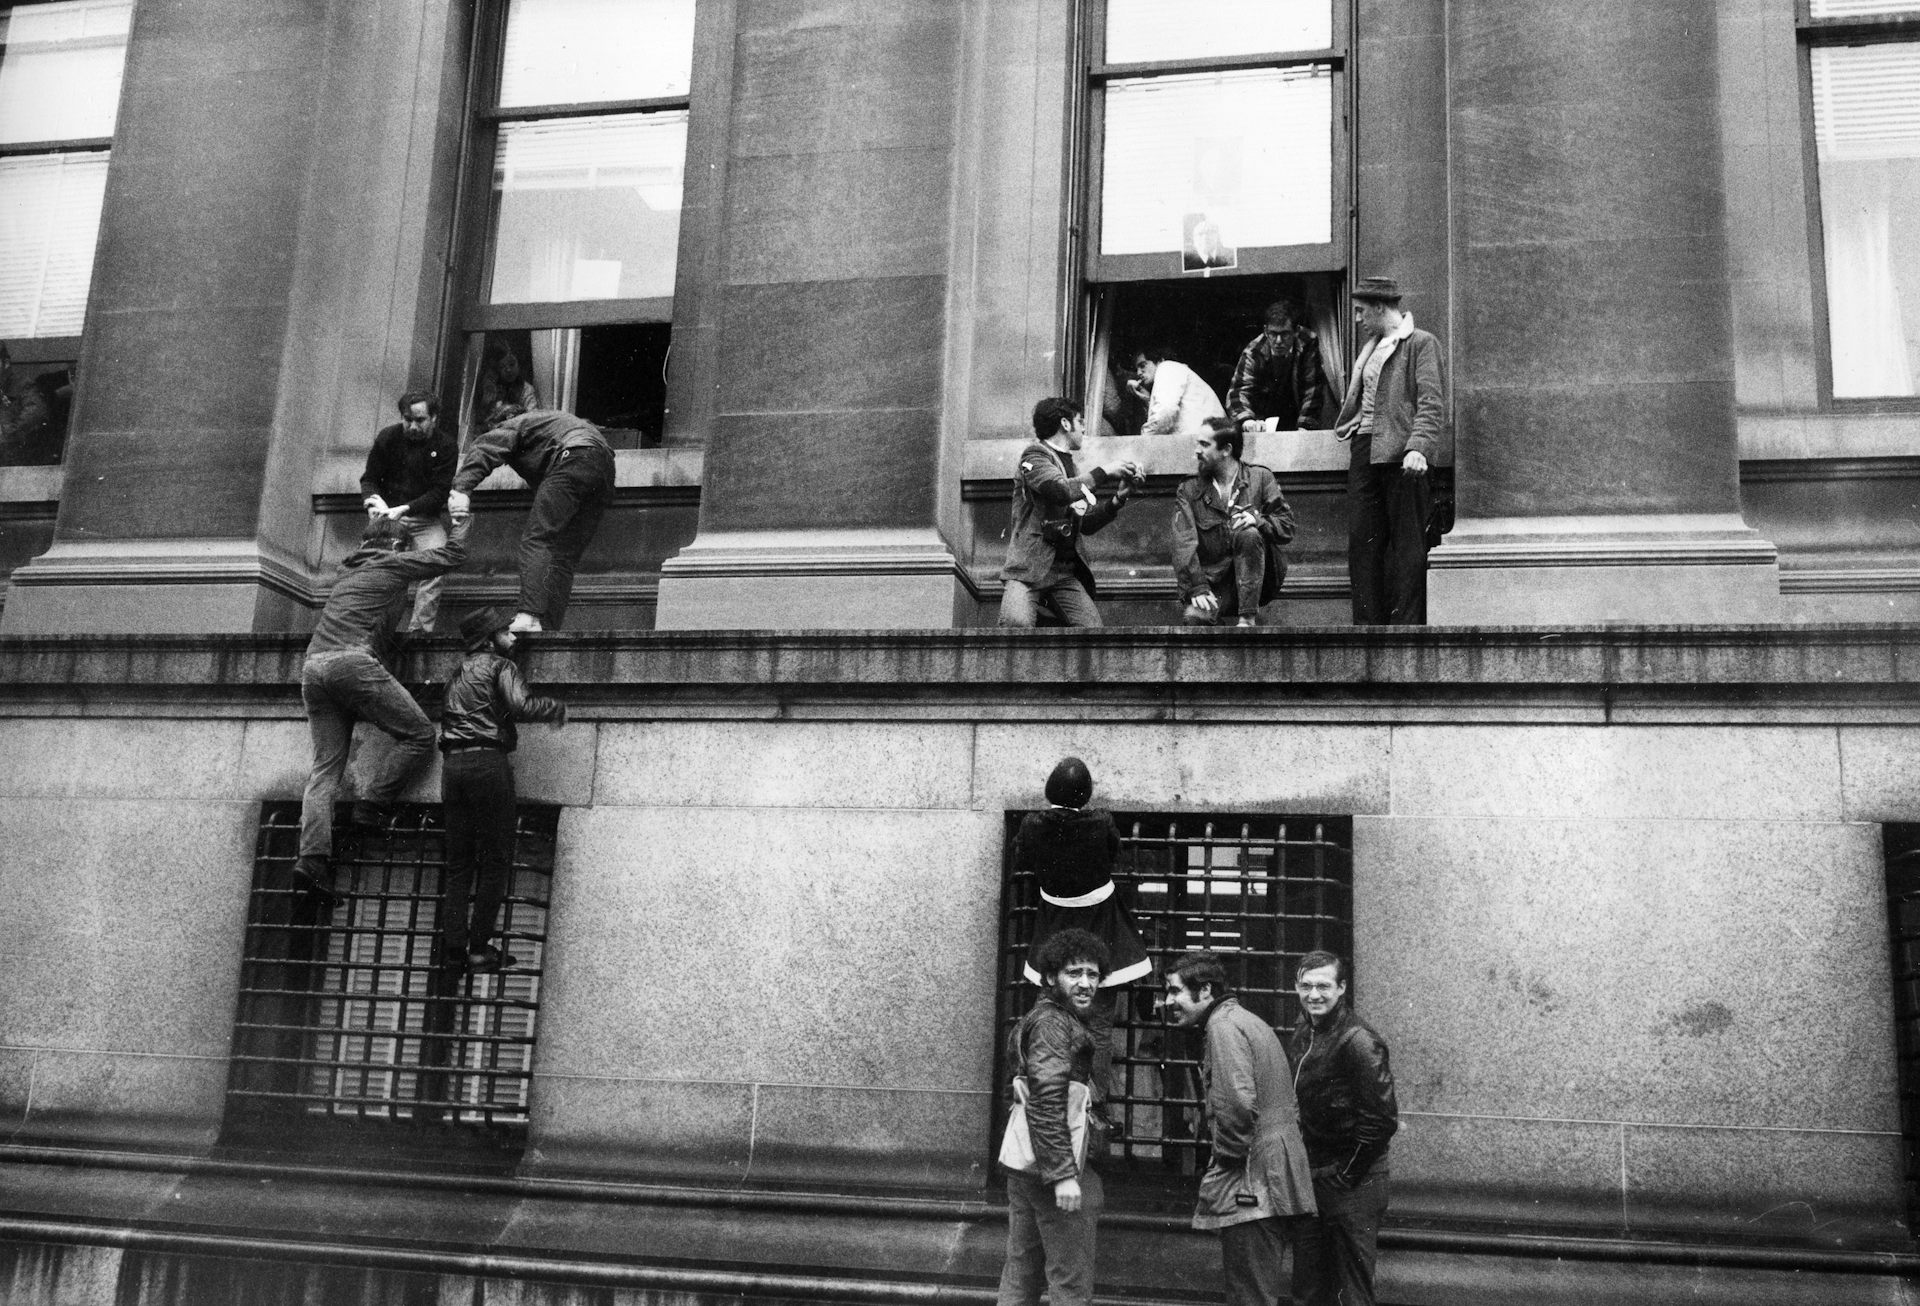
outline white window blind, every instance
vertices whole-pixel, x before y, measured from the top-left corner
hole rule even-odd
[[[1106,62],[1111,63],[1147,62],[1243,54],[1321,50],[1332,44],[1332,7],[1328,0],[1182,0],[1174,5],[1162,0],[1108,0],[1106,26]]]
[[[1237,248],[1329,243],[1332,238],[1332,187],[1333,73],[1317,65],[1287,69],[1120,80],[1107,84],[1102,175],[1101,254],[1120,255],[1180,250],[1188,216],[1203,213],[1218,226],[1224,244]]]
[[[503,107],[580,103],[687,95],[690,87],[694,20],[694,0],[513,0],[508,14],[499,103]]]
[[[1814,121],[1827,286],[1829,339],[1834,396],[1838,398],[1906,397],[1920,393],[1920,43],[1883,43],[1860,46],[1813,47],[1811,54]]]
[[[73,0],[69,2],[0,9],[0,145],[111,136],[118,106],[132,6],[131,0]]]
[[[105,151],[0,159],[0,337],[68,336],[81,333],[109,161]]]
[[[1905,13],[1920,13],[1920,5],[1916,5],[1913,0],[1811,0],[1810,16],[1815,19],[1889,15]]]
[[[495,172],[496,220],[491,299],[495,304],[618,298],[661,298],[673,293],[687,134],[687,114],[680,112],[502,124]]]

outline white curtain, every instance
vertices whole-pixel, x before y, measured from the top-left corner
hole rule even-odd
[[[1915,394],[1892,249],[1888,187],[1884,169],[1856,164],[1846,169],[1851,185],[1830,185],[1825,227],[1834,393],[1836,397],[1909,396]]]

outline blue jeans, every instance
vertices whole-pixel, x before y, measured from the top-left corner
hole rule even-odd
[[[1079,1177],[1082,1190],[1082,1209],[1068,1214],[1056,1206],[1052,1184],[1028,1174],[1008,1174],[1009,1234],[1006,1260],[998,1291],[997,1306],[1038,1306],[1043,1287],[1047,1290],[1050,1306],[1092,1306],[1097,1222],[1103,1203],[1103,1188],[1095,1170],[1084,1166]]]
[[[557,629],[562,625],[569,603],[576,567],[591,541],[614,491],[615,467],[612,451],[598,445],[583,445],[563,450],[536,490],[519,548],[520,576],[519,610],[539,618],[544,628]]]
[[[333,808],[345,770],[355,721],[365,720],[397,741],[362,796],[367,802],[391,803],[430,755],[435,741],[434,726],[403,686],[368,651],[338,650],[309,657],[302,668],[302,695],[312,734],[313,762],[303,799],[298,868],[323,878],[332,852]]]
[[[1075,577],[1069,576],[1062,580],[1038,587],[1016,580],[1006,580],[998,621],[999,626],[1030,628],[1037,624],[1036,602],[1044,602],[1070,627],[1100,628],[1103,623],[1098,607]]]
[[[408,629],[414,632],[431,633],[436,622],[445,576],[433,576],[419,582]],[[403,517],[402,524],[410,538],[410,549],[417,552],[437,549],[448,543],[449,535],[444,516],[438,513],[432,517]]]

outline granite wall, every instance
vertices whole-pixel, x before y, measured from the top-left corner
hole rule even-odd
[[[888,703],[791,716],[754,707],[583,707],[565,731],[529,730],[518,763],[525,797],[564,804],[528,1171],[963,1187],[985,1181],[1002,813],[1036,804],[1045,771],[1065,752],[1088,759],[1103,803],[1119,809],[1352,813],[1359,1004],[1392,1044],[1406,1121],[1393,1155],[1400,1213],[1564,1221],[1584,1227],[1887,1235],[1903,1212],[1878,822],[1920,814],[1920,737],[1903,725],[1783,724],[1759,712],[1719,723],[1573,724],[1334,711],[1321,721],[1111,720],[1048,708],[1039,722],[981,708],[960,720],[896,693]],[[79,715],[15,709],[0,719],[0,1104],[11,1137],[200,1151],[219,1122],[258,800],[297,796],[306,762],[304,724],[285,700],[200,709],[135,707],[96,697]]]

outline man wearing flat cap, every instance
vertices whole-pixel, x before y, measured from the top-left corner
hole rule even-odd
[[[517,797],[510,755],[517,746],[516,721],[542,721],[563,727],[567,715],[563,703],[531,694],[511,655],[520,634],[512,629],[513,614],[501,608],[485,608],[465,614],[459,625],[466,656],[448,681],[440,727],[440,750],[443,755],[443,814],[446,844],[446,877],[439,919],[439,965],[446,970],[500,970],[516,961],[492,941],[510,881],[517,815]]]
[[[1437,450],[1445,420],[1440,344],[1432,334],[1415,328],[1411,314],[1401,311],[1402,292],[1393,278],[1367,277],[1353,291],[1355,317],[1366,342],[1361,346],[1336,424],[1336,434],[1351,444],[1348,490],[1349,516],[1349,568],[1353,617],[1355,624],[1425,624],[1427,529],[1432,503],[1429,464]]]

